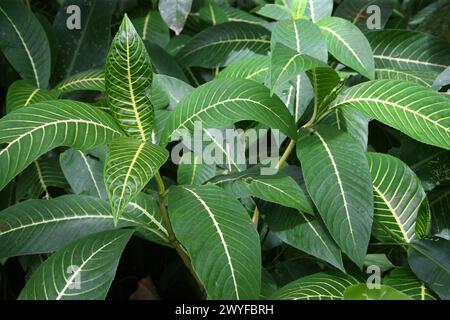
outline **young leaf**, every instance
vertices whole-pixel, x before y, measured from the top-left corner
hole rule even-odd
[[[411,30],[381,30],[367,33],[367,38],[372,46],[375,62],[377,68],[400,70],[421,71],[430,71],[441,72],[448,67],[450,59],[450,49],[448,43],[438,38],[425,33]]]
[[[334,57],[342,63],[350,67],[370,79],[374,79],[374,60],[371,47],[363,33],[349,21],[340,18],[332,17],[320,19],[317,24],[320,28],[324,36],[327,43],[328,49]]]
[[[94,234],[81,239],[54,254],[43,263],[40,266],[33,274],[19,296],[18,300],[100,300],[105,298],[115,275],[121,254],[133,233],[133,230],[115,230]]]
[[[402,243],[409,243],[416,237],[415,230],[417,216],[421,204],[425,198],[425,193],[418,179],[410,168],[397,158],[385,154],[375,153],[368,153],[367,156],[372,177],[372,181],[374,192],[374,224],[373,233],[375,237],[381,241],[389,242],[396,241]]]
[[[9,113],[20,108],[28,106],[34,103],[49,100],[53,100],[58,98],[60,92],[54,91],[50,91],[38,88],[32,85],[27,82],[22,80],[18,80],[11,85],[8,89],[6,100],[6,112]]]
[[[296,137],[296,131],[293,119],[283,102],[276,97],[271,97],[268,89],[262,85],[250,80],[222,79],[214,80],[195,89],[183,99],[179,103],[166,122],[166,126],[161,139],[162,144],[168,142],[172,134],[177,130],[183,128],[190,130],[194,128],[194,121],[201,121],[204,128],[222,128],[242,120],[255,120],[265,124],[273,128],[277,128],[284,133],[292,137]]]
[[[78,195],[66,195],[48,200],[28,200],[12,206],[0,212],[0,258],[24,255],[47,253],[58,250],[72,242],[90,234],[114,229],[114,225],[110,207],[108,203],[93,197]],[[167,244],[167,232],[161,224],[161,218],[156,197],[152,197],[146,194],[140,194],[135,201],[130,203],[119,220],[118,227],[134,227],[146,239],[160,243]],[[51,234],[51,241],[46,237],[42,234]]]
[[[177,59],[183,67],[198,66],[208,68],[222,67],[254,54],[264,54],[269,50],[270,40],[270,32],[263,27],[257,25],[240,22],[227,22],[206,29],[194,36],[177,54]]]
[[[56,87],[56,88],[62,92],[68,92],[80,90],[98,91],[105,92],[105,79],[104,70],[98,69],[94,69],[78,73],[60,82]]]
[[[377,80],[360,84],[347,90],[337,98],[333,104],[334,107],[341,106],[347,106],[363,112],[367,115],[401,131],[413,138],[419,141],[446,149],[450,149],[450,101],[446,98],[428,88],[407,82],[390,80]]]
[[[270,298],[272,300],[342,300],[346,288],[359,282],[355,277],[338,272],[329,271],[327,272],[321,272],[306,276],[292,282],[286,285],[273,294]]]
[[[95,197],[105,200],[108,198],[103,178],[103,172],[105,157],[105,149],[100,149],[92,150],[86,153],[75,149],[69,149],[60,155],[60,164],[66,178],[72,189],[75,194],[89,195]]]
[[[344,272],[341,254],[340,250],[320,220],[316,218],[298,211],[277,206],[271,205],[267,210],[265,219],[271,232],[272,232],[284,242],[298,249],[325,261],[329,263]]]
[[[150,180],[156,172],[166,161],[168,157],[168,152],[162,147],[128,137],[123,137],[113,141],[110,145],[108,155],[105,164],[104,177],[107,190],[113,213],[115,223],[118,222],[124,208],[134,199]]]
[[[123,132],[110,116],[85,103],[64,100],[41,102],[18,110],[0,119],[0,144],[5,143],[9,144],[0,151],[0,191],[14,177],[40,156],[58,146],[68,146],[83,150],[87,150],[109,142],[114,138],[123,135]]]
[[[198,277],[203,284],[209,299],[257,299],[260,293],[261,281],[261,254],[258,234],[253,223],[243,206],[236,200],[232,194],[216,186],[208,185],[195,187],[177,187],[170,190],[168,203],[170,219],[176,237],[186,249],[191,259],[193,267]]]
[[[0,48],[5,56],[21,77],[39,88],[45,89],[48,85],[50,75],[51,63],[51,56],[49,44],[47,37],[43,28],[33,13],[26,8],[22,1],[0,0]]]
[[[408,251],[408,261],[411,268],[417,277],[428,285],[434,292],[438,294],[440,298],[446,300],[450,299],[450,241],[442,238],[434,238],[432,239],[421,239],[412,243]]]
[[[358,143],[348,134],[331,127],[319,126],[313,130],[311,135],[300,138],[297,144],[297,155],[301,162],[303,174],[308,191],[331,235],[344,252],[359,266],[363,264],[370,236],[373,212],[373,193],[370,178],[369,167],[363,150]]]
[[[162,18],[170,29],[174,31],[176,35],[180,34],[183,28],[192,6],[192,0],[159,0],[158,8]]]
[[[154,111],[150,99],[151,93],[150,93],[153,75],[151,63],[143,42],[128,17],[125,15],[118,31],[113,41],[107,58],[105,75],[106,81],[106,92],[111,110],[122,126],[130,135],[140,138],[143,142],[151,139],[154,119]]]
[[[417,279],[415,275],[406,267],[398,267],[390,271],[388,275],[383,278],[383,284],[390,286],[402,292],[410,297],[415,300],[436,300],[436,298],[432,291],[426,287],[424,283]]]

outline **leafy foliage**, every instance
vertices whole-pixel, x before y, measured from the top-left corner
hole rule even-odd
[[[0,90],[3,94],[0,108],[0,277],[3,298],[41,300],[127,298],[132,294],[127,283],[145,274],[163,299],[192,298],[199,299],[392,300],[421,300],[450,299],[450,79],[450,36],[446,1],[356,0],[160,1],[24,1],[0,0]],[[378,287],[370,288],[375,275]]]

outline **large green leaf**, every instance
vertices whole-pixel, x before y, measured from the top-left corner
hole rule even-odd
[[[409,296],[396,289],[391,287],[387,285],[380,285],[379,288],[369,288],[366,283],[362,284],[363,283],[349,286],[344,292],[344,300],[412,300]]]
[[[360,111],[373,118],[399,130],[413,138],[419,141],[450,150],[450,101],[446,98],[428,88],[408,82],[389,80],[377,80],[360,84],[349,89],[342,93],[333,103],[334,107],[341,106],[347,106]]]
[[[441,299],[448,300],[450,299],[450,241],[442,238],[435,238],[431,239],[423,239],[415,241],[412,243],[408,251],[408,261],[412,270],[419,279],[426,283],[428,287],[438,294]]]
[[[107,202],[92,197],[79,195],[66,195],[48,200],[30,200],[16,204],[0,212],[0,258],[24,255],[46,253],[58,250],[70,243],[78,239],[93,233],[114,229],[113,219],[110,208]],[[134,202],[130,203],[119,220],[118,227],[135,227],[146,239],[167,244],[167,231],[162,225],[157,198],[146,194],[140,194]],[[45,235],[51,234],[51,242]]]
[[[22,172],[16,181],[16,201],[22,201],[22,200],[38,198],[42,196],[46,199],[50,198],[50,189],[51,187],[63,189],[68,189],[67,181],[65,179],[58,162],[54,159],[49,158],[45,156],[43,156],[31,164]]]
[[[269,230],[284,242],[298,249],[314,256],[327,262],[343,271],[344,269],[340,250],[322,223],[318,218],[307,215],[299,211],[291,209],[287,209],[280,206],[271,205],[265,209],[265,222],[268,224]]]
[[[383,30],[379,31],[374,31],[367,34],[367,38],[372,46],[375,62],[377,68],[400,70],[423,71],[433,71],[440,72],[447,68],[450,60],[450,47],[447,42],[431,35],[424,33],[411,30]]]
[[[306,0],[307,4],[305,12],[305,16],[310,17],[312,21],[312,22],[316,22],[323,18],[331,16],[333,9],[333,0]]]
[[[153,76],[151,63],[143,42],[128,17],[125,15],[118,31],[113,41],[107,58],[105,75],[106,85],[106,92],[111,110],[122,126],[130,135],[138,137],[143,141],[147,141],[151,139],[154,119],[154,112],[153,107],[150,101],[151,91],[151,85]]]
[[[300,138],[297,144],[297,155],[301,162],[303,174],[308,191],[331,235],[343,251],[359,266],[363,264],[370,236],[373,212],[373,193],[370,178],[369,166],[365,157],[364,151],[356,140],[346,133],[331,127],[317,126],[311,134]]]
[[[416,277],[408,268],[404,267],[398,267],[390,271],[388,275],[383,278],[383,283],[392,287],[404,293],[410,297],[415,300],[436,300],[435,295],[425,285],[425,284],[418,279]]]
[[[207,164],[203,162],[199,156],[192,152],[186,152],[182,157],[178,166],[177,176],[177,180],[178,184],[183,185],[200,185],[212,178],[216,175],[216,164]]]
[[[0,190],[13,178],[41,155],[58,146],[68,146],[83,150],[87,150],[109,142],[115,137],[122,136],[123,132],[110,116],[85,103],[65,100],[42,102],[18,110],[0,119],[0,144],[9,144],[0,151]]]
[[[58,42],[58,53],[55,74],[55,80],[60,81],[74,75],[87,70],[101,68],[103,67],[111,39],[111,22],[116,5],[117,0],[99,0],[95,1],[75,0],[65,0],[61,6],[54,20],[53,26]],[[79,10],[80,28],[73,29],[68,27],[68,23],[73,22],[76,11],[68,11],[67,8],[72,5],[78,6]]]
[[[197,34],[178,52],[177,59],[183,67],[198,66],[208,68],[222,67],[254,54],[264,54],[269,50],[270,42],[270,32],[263,27],[254,24],[250,24],[242,22],[226,22],[206,29]]]
[[[162,147],[128,137],[123,137],[115,140],[110,144],[107,158],[105,163],[104,178],[115,221],[117,223],[124,208],[134,199],[150,180],[156,172],[166,161],[168,157],[168,152]]]
[[[438,73],[431,71],[420,71],[400,70],[385,68],[376,68],[376,79],[383,79],[400,80],[413,82],[427,87],[431,87]]]
[[[49,91],[44,89],[40,89],[32,85],[27,82],[22,80],[18,80],[9,86],[7,95],[6,100],[6,112],[9,113],[17,109],[28,106],[34,103],[49,100],[53,100],[58,98],[59,94],[57,91]]]
[[[292,177],[279,173],[275,175],[268,175],[264,176],[258,175],[252,175],[241,178],[245,183],[251,195],[270,202],[277,203],[284,206],[294,208],[306,213],[313,214],[314,210],[313,205],[305,193]]]
[[[222,128],[241,120],[255,120],[267,125],[272,128],[277,128],[284,133],[292,137],[296,137],[296,131],[294,122],[292,117],[282,101],[276,97],[270,97],[270,93],[268,89],[262,85],[250,80],[224,79],[218,79],[212,81],[197,88],[180,101],[176,108],[170,115],[166,123],[166,127],[161,139],[164,143],[169,141],[170,137],[176,130],[184,128],[189,130],[194,129],[194,121],[201,121],[204,128]]]
[[[373,230],[374,236],[381,241],[407,243],[411,242],[416,236],[415,230],[416,222],[420,206],[425,198],[425,193],[419,180],[411,169],[399,159],[389,155],[377,153],[368,153],[367,156],[372,177],[372,181],[374,192],[374,223]]]
[[[373,17],[380,22],[379,28],[383,28],[391,15],[394,8],[394,0],[346,0],[341,2],[334,12],[334,16],[343,18],[350,21],[361,29],[361,30],[366,31],[369,29],[368,17]],[[380,10],[380,16],[379,17],[372,12],[368,12],[367,9],[373,5],[377,6]]]
[[[100,148],[86,152],[84,152],[71,148],[60,155],[60,164],[66,178],[72,189],[75,194],[89,195],[95,197],[106,200],[108,198],[104,182],[103,175],[104,164],[106,153],[104,148]]]
[[[56,87],[59,90],[63,92],[68,92],[72,91],[81,90],[102,91],[101,92],[105,91],[105,79],[104,70],[100,69],[94,69],[92,70],[84,71],[76,74],[60,82]]]
[[[450,241],[450,216],[448,213],[450,209],[450,188],[445,188],[443,189],[434,191],[430,196],[430,203],[432,218],[431,220],[432,224],[432,234],[440,235]]]
[[[322,272],[303,277],[288,284],[277,291],[269,298],[272,300],[342,300],[346,288],[359,282],[355,277],[338,272],[329,271],[327,272]]]
[[[370,79],[374,79],[374,59],[370,45],[363,33],[350,22],[340,18],[334,17],[328,17],[320,20],[317,24],[321,29],[327,43],[328,49],[333,56],[342,63],[350,67]]]
[[[54,254],[43,263],[40,266],[33,274],[22,291],[18,299],[23,300],[97,300],[104,299],[114,278],[121,254],[133,233],[133,230],[114,230],[91,235],[81,239]]]
[[[170,190],[168,203],[170,219],[176,237],[185,248],[191,259],[193,267],[198,277],[203,284],[209,299],[257,299],[260,293],[261,281],[261,252],[258,234],[255,227],[243,206],[236,200],[232,194],[216,186],[208,185],[195,187],[177,187]]]
[[[46,89],[50,76],[51,62],[51,56],[49,44],[47,37],[43,28],[33,13],[26,8],[22,1],[0,0],[0,48],[5,56],[21,77],[40,88]]]
[[[159,0],[158,8],[162,18],[170,29],[174,31],[178,36],[183,28],[192,6],[192,0]]]
[[[145,16],[132,20],[132,22],[142,39],[142,40],[152,42],[162,47],[164,47],[168,44],[170,39],[170,35],[169,30],[164,21],[163,21],[159,12],[149,10],[145,15]]]
[[[216,77],[216,79],[224,78],[245,79],[249,79],[263,84],[270,69],[270,56],[254,55],[253,56],[246,58],[240,60],[230,65],[221,71]]]

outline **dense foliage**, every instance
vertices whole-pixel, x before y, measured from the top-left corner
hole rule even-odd
[[[448,1],[402,0],[252,0],[90,0],[0,0],[0,81],[2,97],[0,127],[0,280],[3,299],[168,299],[175,298],[224,299],[450,299],[450,29]],[[243,150],[231,143],[227,133],[234,132],[233,141],[245,141]]]

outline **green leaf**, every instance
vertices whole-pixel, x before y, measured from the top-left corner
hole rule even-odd
[[[298,249],[325,261],[339,269],[344,271],[341,254],[340,250],[320,220],[305,214],[300,211],[293,210],[271,205],[267,210],[265,220],[270,230],[274,234],[284,242]]]
[[[432,221],[432,234],[440,235],[450,241],[450,217],[448,213],[450,206],[450,188],[445,188],[443,189],[434,191],[430,196],[430,204],[432,216],[431,223]]]
[[[270,298],[270,300],[342,300],[346,288],[359,282],[355,277],[338,272],[332,271],[322,272],[306,276],[292,282],[286,285],[273,294]]]
[[[89,195],[95,197],[105,200],[108,198],[103,178],[103,170],[106,153],[104,147],[86,152],[74,149],[69,149],[60,155],[60,164],[66,178],[72,189],[75,194]]]
[[[375,62],[377,68],[400,70],[421,71],[430,71],[441,72],[447,67],[450,60],[450,48],[447,42],[431,35],[413,30],[382,30],[367,33],[367,38],[372,46]]]
[[[62,172],[58,162],[53,159],[43,156],[28,166],[21,174],[16,181],[16,201],[20,201],[33,198],[39,198],[42,194],[46,200],[50,198],[50,193],[49,188],[52,187],[63,189],[67,189],[67,182]]]
[[[180,101],[189,93],[195,89],[191,85],[176,78],[171,77],[163,75],[155,75],[154,81],[153,83],[155,95],[152,97],[154,97],[159,93],[163,92],[167,96],[168,102],[167,110],[173,110]]]
[[[132,22],[142,39],[142,40],[151,42],[156,44],[164,48],[169,42],[170,38],[170,34],[169,30],[167,26],[161,17],[159,12],[149,10],[144,17],[137,18],[132,20]]]
[[[212,178],[216,175],[216,166],[213,164],[207,164],[201,161],[200,157],[192,152],[189,152],[182,155],[179,166],[178,165],[177,178],[178,184],[183,185],[200,185]],[[184,163],[187,161],[189,163]]]
[[[340,18],[330,17],[319,20],[317,24],[320,28],[327,44],[328,49],[333,56],[342,63],[346,65],[370,79],[374,79],[374,61],[371,46],[362,32],[350,22]]]
[[[133,230],[114,230],[105,232],[94,234],[81,239],[71,244],[65,248],[54,254],[43,263],[40,266],[34,273],[19,296],[18,300],[99,300],[104,299],[114,278],[121,254],[133,233]]]
[[[102,231],[114,229],[113,219],[109,204],[97,198],[81,195],[66,195],[48,200],[29,200],[14,205],[0,212],[0,258],[25,255],[45,253],[56,251],[70,243],[85,236]],[[162,225],[157,198],[146,194],[140,194],[127,208],[119,220],[118,227],[133,227],[147,239],[155,242],[167,244],[167,231]],[[51,234],[52,241],[49,241],[45,234]]]
[[[348,134],[331,127],[316,126],[311,135],[300,138],[297,144],[297,155],[301,162],[303,174],[308,191],[331,235],[340,247],[358,266],[362,266],[365,258],[371,230],[373,210],[373,195],[368,164],[363,150],[355,139]]]
[[[312,21],[312,22],[316,22],[323,18],[331,16],[333,9],[333,1],[331,0],[307,0],[307,5],[305,13],[305,16],[310,17]]]
[[[262,85],[250,80],[222,79],[218,79],[207,83],[195,89],[183,99],[179,103],[175,109],[170,115],[161,139],[163,143],[168,142],[172,134],[177,130],[182,128],[192,130],[194,127],[194,121],[201,121],[204,128],[222,128],[242,120],[256,120],[273,128],[277,128],[284,133],[292,137],[296,137],[296,131],[293,119],[283,102],[276,97],[270,97],[270,93],[268,89]]]
[[[124,208],[134,199],[150,180],[157,171],[166,161],[168,157],[168,152],[162,147],[128,137],[123,137],[113,141],[110,145],[108,155],[105,163],[104,178],[115,221],[117,223]]]
[[[283,206],[294,208],[306,213],[313,214],[314,212],[313,205],[308,197],[292,177],[279,173],[275,175],[259,176],[261,175],[252,175],[241,178],[245,183],[251,195],[270,202],[277,203]]]
[[[32,12],[28,10],[21,1],[17,1],[1,0],[0,5],[0,48],[7,59],[21,77],[39,88],[45,89],[48,85],[50,75],[51,63],[51,56],[49,44],[47,37],[43,28]]]
[[[398,267],[391,271],[388,275],[383,278],[383,284],[388,285],[402,292],[410,297],[415,300],[436,300],[436,298],[432,291],[426,287],[424,283],[417,279],[415,275],[407,268],[403,267]]]
[[[28,106],[34,103],[49,100],[53,100],[58,98],[59,94],[57,91],[50,91],[38,88],[32,85],[27,82],[22,80],[18,80],[13,83],[8,89],[6,100],[6,112],[9,113],[20,108]]]
[[[297,76],[303,72],[320,67],[328,67],[326,63],[305,54],[300,53],[285,46],[279,43],[278,42],[275,46],[271,56],[271,90],[275,91],[284,84]]]
[[[170,29],[174,31],[176,35],[179,35],[183,28],[192,6],[192,0],[159,0],[158,8],[162,18]]]
[[[266,29],[258,25],[241,22],[226,22],[206,29],[195,35],[177,54],[177,59],[183,67],[198,66],[208,68],[222,67],[255,54],[264,54],[269,50],[270,40],[270,32]]]
[[[363,112],[367,115],[390,126],[399,130],[413,138],[419,141],[446,149],[450,149],[450,101],[446,98],[428,88],[407,82],[390,80],[377,80],[360,84],[349,89],[344,92],[334,101],[333,106],[347,106]]]
[[[347,0],[341,2],[334,12],[334,16],[346,19],[354,24],[364,31],[369,30],[369,21],[368,17],[372,16],[376,18],[372,11],[368,12],[368,8],[373,5],[377,5],[380,9],[380,13],[379,20],[380,24],[379,27],[383,29],[393,12],[395,1],[391,0]],[[377,21],[378,18],[374,20]]]
[[[440,90],[441,88],[450,84],[450,66],[448,67],[438,75],[434,81],[432,86],[434,90]]]
[[[409,248],[408,253],[408,261],[411,268],[415,275],[437,294],[438,294],[441,299],[450,300],[450,241],[442,238],[434,238],[432,239],[423,239],[413,242]]]
[[[386,285],[382,285],[378,288],[368,288],[367,284],[357,284],[349,287],[345,290],[344,295],[344,300],[412,300],[409,296],[391,287]]]
[[[264,6],[259,9],[256,13],[262,16],[275,20],[287,20],[291,18],[291,14],[289,8],[276,4],[265,4]]]
[[[150,99],[151,94],[150,90],[153,76],[151,63],[143,42],[137,33],[131,22],[125,14],[118,32],[113,41],[107,58],[105,75],[106,81],[106,92],[111,110],[122,126],[127,131],[129,135],[139,137],[142,141],[146,141],[150,140],[153,127],[154,117],[154,111]]]
[[[381,272],[383,273],[395,267],[387,257],[386,254],[383,254],[375,253],[373,254],[367,254],[367,255],[364,262],[364,267],[367,267],[375,265],[375,266],[379,267]]]
[[[41,155],[59,146],[73,147],[82,150],[87,150],[109,142],[115,137],[122,136],[123,132],[110,116],[85,103],[65,100],[57,100],[59,101],[42,102],[18,110],[0,119],[0,144],[9,144],[0,151],[0,191],[13,178]]]
[[[111,39],[111,23],[118,0],[88,2],[83,0],[65,0],[61,6],[55,18],[53,25],[58,43],[58,54],[55,73],[55,80],[58,82],[71,76],[87,70],[103,68]],[[75,5],[80,8],[80,28],[70,28],[67,26],[74,22],[73,11],[67,11],[68,6]]]
[[[292,3],[291,14],[294,19],[299,19],[303,17],[309,1],[307,0],[293,0]]]
[[[222,7],[222,9],[229,22],[243,22],[253,24],[262,25],[266,25],[266,21],[247,12],[239,9],[238,8],[228,7]]]
[[[260,293],[261,281],[261,252],[258,234],[249,216],[243,206],[236,200],[232,194],[216,186],[207,185],[195,187],[183,188],[177,187],[170,190],[168,203],[170,219],[176,237],[185,248],[191,259],[193,267],[198,277],[203,284],[209,299],[257,299]]]
[[[95,69],[78,73],[64,80],[55,87],[62,92],[68,92],[80,90],[98,91],[105,92],[105,79],[104,70],[99,69]]]
[[[270,56],[254,55],[253,56],[246,58],[240,60],[228,66],[219,73],[216,77],[216,79],[228,78],[239,79],[246,79],[253,80],[260,83],[264,83],[268,73],[270,69]]]
[[[352,109],[346,108],[336,108],[321,120],[321,123],[327,124],[335,127],[340,130],[344,131],[348,133],[359,142],[362,148],[366,151],[368,144],[368,121],[367,117],[360,112]]]
[[[417,238],[415,231],[416,221],[421,203],[425,198],[425,193],[419,180],[411,169],[399,159],[389,155],[377,153],[367,153],[374,192],[374,220],[373,233],[375,237],[381,241],[390,242],[410,243],[413,239]]]
[[[158,45],[150,42],[145,42],[145,46],[150,57],[151,61],[156,73],[157,73],[177,78],[187,83],[189,81],[179,64],[175,60],[167,51]]]
[[[335,70],[329,67],[319,67],[311,70],[307,73],[310,81],[312,85],[314,94],[314,110],[313,119],[318,118],[326,111],[329,105],[334,99],[342,87],[343,83],[339,76]]]
[[[303,53],[326,63],[328,57],[327,46],[319,28],[315,24],[308,20],[304,19],[294,20],[290,19],[290,20],[279,21],[275,26],[272,33],[271,44],[271,50],[273,51],[277,43],[280,43],[285,46],[294,50],[298,53]]]
[[[376,68],[375,70],[377,79],[383,79],[400,80],[413,82],[421,85],[427,87],[431,87],[438,73],[431,71],[417,71],[403,70],[399,70],[384,68]]]

